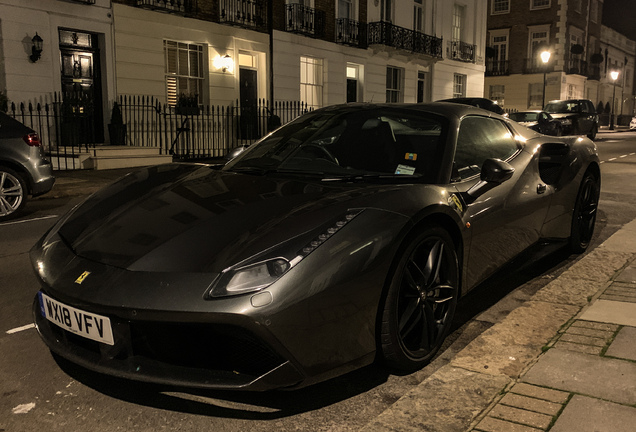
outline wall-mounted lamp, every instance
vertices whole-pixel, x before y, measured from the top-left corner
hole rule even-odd
[[[221,57],[222,56],[217,56],[214,60],[214,65],[217,69],[221,69],[223,72],[230,71],[228,72],[233,72],[234,65],[234,61],[233,60],[228,53],[225,56]]]
[[[43,48],[43,39],[36,33],[36,34],[32,39],[33,46],[32,47],[32,53],[30,57],[31,61],[35,63],[36,62],[40,59],[42,50]]]

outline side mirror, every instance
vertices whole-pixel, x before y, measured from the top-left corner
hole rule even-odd
[[[233,159],[242,153],[249,146],[245,145],[241,145],[243,146],[236,147],[231,149],[224,157],[226,161],[229,161]]]
[[[481,195],[508,180],[512,177],[515,170],[510,164],[499,159],[486,159],[481,167],[480,181],[470,188],[466,193],[469,202],[473,201]]]

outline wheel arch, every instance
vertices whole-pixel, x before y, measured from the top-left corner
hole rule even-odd
[[[28,194],[32,194],[33,186],[33,181],[30,175],[26,169],[20,164],[10,161],[11,160],[0,159],[0,168],[7,168],[12,170],[22,177],[23,180],[26,185]]]

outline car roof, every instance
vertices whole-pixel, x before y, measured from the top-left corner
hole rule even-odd
[[[452,103],[445,101],[436,101],[438,102],[418,103],[351,103],[328,106],[312,112],[327,111],[334,111],[343,112],[364,110],[387,109],[402,109],[422,111],[443,116],[460,118],[466,115],[473,115],[478,114],[484,116],[491,116],[504,119],[504,117],[492,111],[460,103]]]

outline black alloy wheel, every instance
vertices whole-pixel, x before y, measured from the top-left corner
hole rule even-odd
[[[381,349],[386,365],[402,370],[411,371],[419,369],[433,358],[441,346],[450,329],[458,298],[459,289],[459,267],[454,243],[447,232],[440,227],[434,226],[424,230],[408,244],[401,257],[391,281],[382,313],[381,334]]]
[[[600,190],[600,184],[597,176],[588,171],[585,174],[582,180],[576,200],[572,218],[570,242],[571,250],[575,253],[581,253],[585,251],[589,245],[593,234],[597,212]]]
[[[587,136],[589,139],[594,140],[596,136],[598,131],[598,127],[595,125],[594,125],[591,130]]]
[[[21,176],[11,169],[3,167],[0,167],[0,221],[8,219],[15,216],[24,206],[26,202],[27,187]]]

